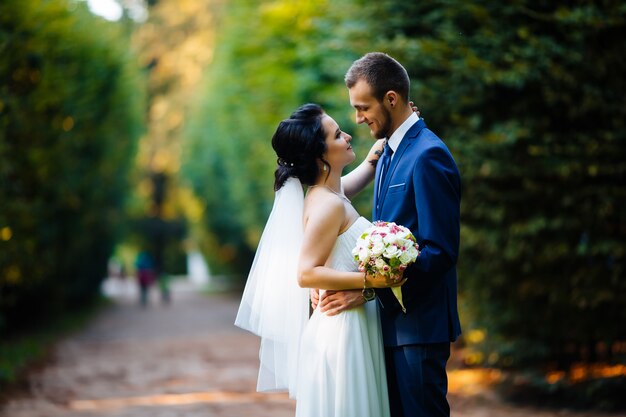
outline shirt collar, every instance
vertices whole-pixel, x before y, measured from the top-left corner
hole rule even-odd
[[[412,112],[408,118],[396,129],[387,142],[395,154],[395,152],[398,148],[403,138],[410,128],[420,119],[415,112]]]

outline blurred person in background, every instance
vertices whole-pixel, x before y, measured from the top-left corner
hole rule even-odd
[[[137,282],[139,290],[139,299],[141,307],[146,307],[149,300],[149,293],[150,287],[156,282],[156,274],[154,261],[151,255],[145,251],[141,251],[137,256],[135,264]]]

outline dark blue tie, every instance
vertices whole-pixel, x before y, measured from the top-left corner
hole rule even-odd
[[[384,183],[387,172],[389,168],[391,159],[393,154],[393,150],[391,148],[388,143],[386,143],[383,154],[381,158],[382,167],[381,168],[381,172],[378,190],[378,196],[380,195],[381,189]]]

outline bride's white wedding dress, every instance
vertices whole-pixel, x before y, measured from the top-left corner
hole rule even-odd
[[[335,316],[328,316],[316,309],[305,327],[301,341],[298,365],[296,417],[389,417],[389,406],[381,328],[376,303],[372,301],[354,309],[343,312]],[[357,238],[372,224],[361,216],[346,231],[339,235],[328,264],[333,269],[345,271],[357,271],[357,265],[351,252],[355,245]]]

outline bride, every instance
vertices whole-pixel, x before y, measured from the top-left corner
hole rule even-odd
[[[371,223],[357,213],[348,197],[356,194],[373,179],[376,161],[383,146],[383,140],[376,142],[363,162],[352,172],[342,177],[342,170],[356,158],[351,146],[351,136],[341,131],[336,122],[316,104],[305,104],[280,123],[272,139],[272,145],[278,157],[278,166],[275,173],[275,202],[261,239],[244,292],[235,324],[260,336],[261,340],[259,378],[257,387],[258,391],[276,391],[288,389],[291,397],[296,399],[296,417],[389,417],[389,408],[381,330],[376,306],[372,289],[400,285],[383,276],[370,276],[358,271],[351,252],[357,239]],[[316,307],[309,319],[308,292],[307,288],[325,290],[358,289],[363,302],[361,306],[332,316],[322,313]],[[306,198],[303,193],[302,184],[308,185]]]

